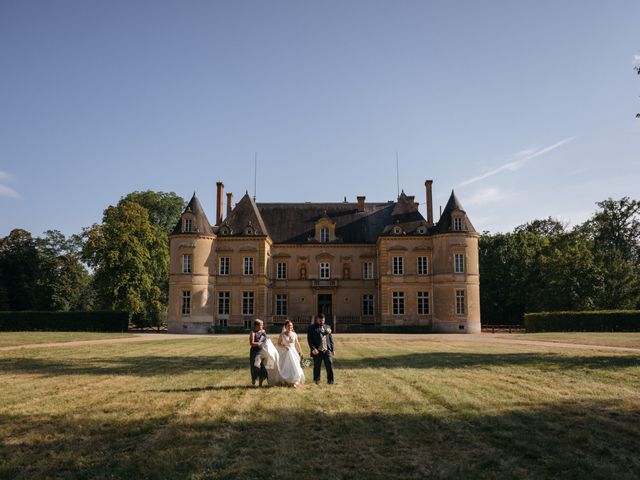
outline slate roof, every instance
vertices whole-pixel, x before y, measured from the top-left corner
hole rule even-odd
[[[335,234],[340,243],[376,243],[378,236],[388,233],[396,224],[407,233],[413,233],[421,224],[426,226],[426,222],[415,205],[412,197],[408,197],[403,193],[397,202],[375,203],[364,203],[364,211],[359,212],[357,203],[344,202],[340,203],[257,203],[257,208],[269,235],[275,243],[308,243],[315,235],[315,223],[326,215],[336,226]],[[231,214],[231,221],[236,222],[235,213],[244,197]],[[233,234],[240,231],[234,229]]]
[[[194,215],[193,230],[191,233],[196,234],[213,235],[214,234],[213,230],[194,191],[193,196],[182,214],[183,215],[188,212],[192,213]],[[187,232],[182,233],[182,215],[178,222],[171,233],[172,234],[187,234]]]
[[[462,204],[456,196],[454,190],[453,190],[439,220],[433,229],[433,233],[444,233],[453,231],[452,218],[451,214],[455,211],[461,211],[464,215],[464,224],[463,231],[472,232],[476,232],[473,226],[467,216]]]

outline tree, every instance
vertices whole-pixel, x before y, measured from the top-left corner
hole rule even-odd
[[[161,285],[168,275],[168,244],[165,233],[158,227],[151,223],[147,209],[136,203],[121,201],[116,207],[110,206],[104,212],[102,225],[95,225],[83,231],[84,244],[82,254],[86,262],[95,269],[94,282],[102,305],[107,308],[129,312],[132,318],[149,317],[157,318],[163,307]]]
[[[39,286],[45,294],[48,303],[41,308],[48,310],[91,310],[93,306],[92,295],[91,277],[81,262],[80,253],[81,245],[75,235],[68,239],[60,232],[56,230],[47,230],[44,237],[36,240],[36,244],[40,259],[41,280]]]
[[[186,205],[185,200],[174,192],[156,192],[148,190],[146,191],[136,191],[128,194],[120,199],[119,205],[129,202],[135,202],[147,209],[151,223],[157,226],[167,234],[170,234],[177,223]]]
[[[603,273],[603,287],[596,302],[600,308],[640,308],[640,201],[632,200],[627,197],[617,200],[609,199],[597,203],[599,209],[581,228],[585,235],[589,236],[593,243],[593,249],[594,255]]]
[[[41,303],[42,292],[39,291],[38,286],[40,271],[40,261],[35,241],[30,232],[22,229],[13,229],[8,236],[0,240],[0,287],[5,297],[4,301],[9,310],[33,310],[38,308]]]

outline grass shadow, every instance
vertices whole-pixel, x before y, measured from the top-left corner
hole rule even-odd
[[[367,479],[473,478],[573,479],[600,478],[634,479],[640,477],[640,458],[635,450],[640,441],[640,413],[612,402],[564,402],[494,414],[474,414],[441,416],[423,413],[409,414],[371,413],[326,415],[321,409],[257,411],[249,417],[223,420],[195,418],[168,415],[142,419],[110,418],[91,411],[84,417],[0,415],[0,424],[7,435],[0,444],[0,477],[19,479],[44,478],[145,478],[150,479],[173,478],[302,479],[306,478]]]

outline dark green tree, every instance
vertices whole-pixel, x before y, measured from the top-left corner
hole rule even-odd
[[[106,308],[129,312],[133,319],[157,319],[164,306],[161,285],[168,275],[168,244],[165,233],[150,221],[147,209],[135,202],[120,202],[116,207],[110,206],[104,212],[103,223],[84,230],[83,235],[85,241],[82,253],[84,259],[94,270],[94,282],[101,304]]]
[[[157,192],[148,190],[146,191],[136,191],[128,194],[120,200],[119,205],[128,202],[135,202],[147,209],[151,223],[157,226],[168,235],[173,229],[177,223],[186,205],[185,200],[174,192]]]
[[[43,293],[39,290],[40,266],[40,259],[35,241],[30,232],[22,229],[13,229],[8,236],[0,239],[0,287],[3,291],[4,301],[9,310],[37,310],[43,302]]]

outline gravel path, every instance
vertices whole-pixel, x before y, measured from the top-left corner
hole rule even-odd
[[[436,342],[471,342],[469,343],[524,345],[562,348],[584,350],[601,350],[640,353],[640,348],[585,344],[567,343],[552,341],[528,340],[503,338],[487,333],[480,334],[375,334],[375,338],[394,338],[430,340]],[[116,339],[89,340],[18,345],[14,346],[0,347],[0,351],[40,348],[61,347],[70,347],[92,345],[131,343],[144,341],[185,340],[200,338],[208,338],[212,339],[225,337],[229,335],[190,334],[140,333],[131,337]],[[371,334],[338,334],[339,337],[354,338],[362,337],[371,338]],[[246,336],[243,334],[235,336]]]

